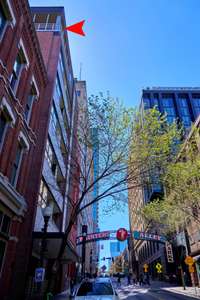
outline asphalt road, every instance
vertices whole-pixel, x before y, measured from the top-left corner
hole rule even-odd
[[[131,286],[125,286],[119,289],[118,288],[118,293],[120,300],[180,300],[195,300],[195,298],[186,296],[182,294],[179,294],[170,292],[160,289],[151,289],[139,287]]]

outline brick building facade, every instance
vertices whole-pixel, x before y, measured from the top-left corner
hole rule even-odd
[[[25,274],[28,263],[28,253],[30,252],[31,240],[31,234],[34,223],[33,223],[35,212],[35,200],[37,196],[39,184],[38,175],[41,171],[41,163],[37,160],[35,155],[36,147],[39,141],[38,123],[40,122],[40,111],[42,103],[44,99],[45,88],[47,83],[47,76],[31,16],[28,4],[26,0],[9,0],[0,2],[0,118],[0,299],[9,299],[9,295],[12,289],[11,287],[16,287],[17,281],[14,283],[17,275],[20,280],[20,284],[23,285],[25,278]],[[16,299],[23,299],[19,297]]]

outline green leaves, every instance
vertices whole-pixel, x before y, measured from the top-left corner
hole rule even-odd
[[[165,194],[162,200],[157,200],[148,204],[143,208],[142,212],[148,221],[152,221],[164,224],[166,225],[165,230],[169,232],[186,225],[189,220],[192,220],[199,223],[198,216],[198,212],[200,209],[200,158],[196,139],[199,138],[199,134],[196,134],[196,130],[193,130],[193,135],[186,141],[184,145],[179,144],[180,152],[175,155],[173,159],[169,160],[165,166],[165,170],[162,175],[162,183],[165,188]],[[176,153],[175,150],[173,155]]]

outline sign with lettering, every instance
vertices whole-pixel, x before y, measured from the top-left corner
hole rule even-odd
[[[174,261],[173,253],[172,246],[169,242],[167,242],[165,243],[166,251],[167,259],[168,263],[173,263]]]
[[[155,234],[143,232],[137,231],[133,231],[133,235],[134,239],[139,240],[144,240],[157,241],[165,243],[166,242],[166,238],[163,236],[162,236]]]
[[[89,242],[98,240],[109,239],[110,237],[110,231],[106,231],[102,232],[96,233],[87,234],[86,238],[86,242]],[[77,244],[81,244],[83,240],[83,237],[81,236],[77,238]]]
[[[40,282],[44,281],[45,271],[45,269],[43,268],[36,268],[35,271],[35,282]]]

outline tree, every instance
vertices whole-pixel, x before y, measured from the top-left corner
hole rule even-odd
[[[103,96],[101,93],[100,96],[92,96],[89,98],[88,105],[80,107],[78,122],[78,128],[73,132],[75,141],[70,164],[71,165],[69,177],[71,178],[71,189],[79,187],[76,200],[74,203],[69,192],[68,199],[72,206],[68,219],[69,219],[57,259],[62,257],[72,226],[76,221],[79,214],[88,207],[97,202],[105,198],[114,199],[118,203],[130,189],[141,187],[145,184],[150,184],[157,179],[163,174],[167,164],[174,156],[175,150],[179,145],[175,142],[179,137],[180,133],[175,123],[170,125],[166,121],[166,117],[159,113],[156,108],[147,111],[142,114],[138,111],[130,108],[126,108],[119,100]],[[93,170],[95,162],[95,158],[98,153],[98,173],[93,176]],[[97,133],[97,138],[92,138],[91,133],[91,128],[95,128]],[[93,189],[98,184],[98,193],[94,196]]]
[[[196,138],[199,134],[199,130],[194,128],[192,131],[192,136],[188,139],[187,139],[178,155],[177,154],[176,160],[171,162],[168,166],[164,177],[163,178],[163,183],[165,187],[165,193],[162,199],[158,199],[146,205],[143,209],[142,213],[148,221],[155,222],[158,224],[163,224],[162,230],[166,232],[172,232],[179,228],[184,228],[191,220],[200,225],[199,215],[200,207],[200,158]]]

